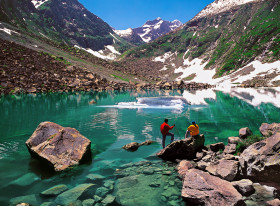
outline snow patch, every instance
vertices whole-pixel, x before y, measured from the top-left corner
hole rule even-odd
[[[241,83],[248,80],[252,80],[254,77],[259,76],[265,76],[266,74],[270,74],[274,72],[274,71],[279,72],[280,72],[280,61],[277,61],[273,63],[268,63],[262,64],[260,61],[256,60],[243,67],[229,75],[222,78],[222,82],[225,83]],[[241,71],[249,67],[251,67],[256,68],[248,74],[244,75],[237,75]],[[279,78],[280,77],[276,77],[275,79]]]
[[[33,0],[30,2],[32,2],[36,9],[42,5],[43,4],[47,2],[49,0]]]
[[[215,0],[215,1],[207,6],[199,13],[193,18],[196,19],[210,15],[218,14],[219,13],[224,12],[236,6],[244,4],[255,1],[258,1],[256,0]]]
[[[10,35],[12,35],[12,33],[19,34],[19,33],[14,31],[7,28],[0,28],[0,31],[2,31]]]
[[[163,22],[163,20],[159,21],[154,27],[154,29],[159,29],[161,25]]]
[[[106,60],[112,60],[116,59],[119,54],[120,56],[120,53],[111,45],[109,45],[105,46],[105,50],[93,51],[92,49],[88,48],[87,49],[80,47],[76,45],[74,47],[84,50],[99,58]],[[107,49],[111,52],[107,55],[105,55],[104,52]]]
[[[215,80],[214,81],[213,77],[215,74],[216,73],[215,70],[204,70],[204,69],[208,62],[202,63],[202,60],[198,58],[191,60],[190,62],[188,59],[184,60],[184,65],[176,69],[175,69],[174,73],[178,73],[182,72],[182,75],[177,78],[176,80],[178,81],[182,80],[187,77],[191,75],[195,74],[193,81],[196,82],[208,83],[213,84]]]
[[[125,30],[114,30],[115,33],[122,37],[124,36],[128,36],[132,34],[133,30],[130,28],[129,28]]]
[[[165,55],[159,56],[153,59],[155,60],[152,61],[159,62],[163,62],[164,63],[168,58],[172,56],[173,53],[172,52],[168,52],[168,53],[163,54]]]

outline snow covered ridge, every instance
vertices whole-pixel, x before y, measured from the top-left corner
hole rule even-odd
[[[31,0],[31,1],[35,7],[36,9],[49,0]]]
[[[169,32],[174,30],[179,27],[183,25],[179,20],[175,20],[171,22],[163,20],[159,17],[157,19],[148,21],[141,27],[135,28],[131,28],[124,30],[115,30],[113,31],[121,37],[128,37],[132,35],[133,35],[133,33],[141,37],[142,40],[147,43]]]
[[[196,19],[210,15],[212,15],[227,11],[236,6],[244,4],[251,2],[257,1],[259,0],[215,0],[215,1],[207,6],[199,13],[193,18]]]

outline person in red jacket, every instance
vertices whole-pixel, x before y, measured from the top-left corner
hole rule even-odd
[[[163,124],[160,126],[160,130],[162,134],[163,139],[162,140],[162,145],[164,149],[165,147],[165,142],[166,136],[171,136],[171,142],[170,142],[171,144],[174,140],[174,134],[169,132],[169,130],[172,130],[174,128],[175,124],[174,125],[170,127],[168,124],[168,119],[165,119]]]

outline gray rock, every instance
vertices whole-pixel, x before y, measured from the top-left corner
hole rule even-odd
[[[133,142],[123,146],[122,148],[129,151],[134,151],[138,150],[139,147],[145,145],[149,145],[155,142],[150,140],[145,140],[147,141],[141,143]]]
[[[177,159],[193,159],[198,151],[202,149],[204,146],[205,139],[203,134],[201,135],[197,135],[197,136],[181,140],[175,141],[170,144],[159,152],[158,151],[157,156],[165,160],[175,161]]]
[[[12,206],[16,206],[18,204],[22,203],[26,203],[30,205],[40,205],[35,194],[31,195],[29,195],[17,197],[11,199],[10,201],[10,205]]]
[[[228,144],[238,144],[241,140],[239,137],[228,137]]]
[[[176,168],[178,172],[179,176],[179,177],[183,179],[186,173],[189,169],[193,168],[193,164],[189,161],[185,160],[182,160],[177,166]]]
[[[230,182],[221,179],[217,177],[213,176],[206,172],[199,170],[195,169],[191,169],[187,171],[184,179],[182,191],[181,195],[183,199],[187,204],[194,205],[200,205],[211,206],[216,205],[231,206],[233,205],[238,206],[245,205],[241,195],[237,191],[231,184]]]
[[[95,185],[93,184],[81,184],[71,189],[66,191],[59,195],[57,197],[55,200],[56,203],[62,205],[68,205],[77,201],[80,196],[81,196],[89,190]]]
[[[279,133],[280,131],[280,123],[273,123],[271,124],[263,123],[260,127],[259,129],[261,134],[264,136],[269,137],[275,134],[275,133]]]
[[[216,152],[218,152],[220,150],[224,150],[225,146],[223,142],[221,142],[214,144],[210,144],[210,147],[211,151]]]
[[[236,144],[229,144],[225,147],[224,152],[226,154],[235,154],[236,152]]]
[[[56,196],[69,189],[68,188],[66,185],[62,184],[61,185],[57,185],[44,191],[39,194],[42,196]]]
[[[258,181],[270,181],[280,183],[280,152],[280,133],[277,133],[272,136],[262,141],[255,143],[247,148],[243,152],[240,156],[239,160],[243,175],[254,178]]]
[[[237,189],[238,192],[244,196],[249,196],[253,194],[254,194],[255,190],[253,186],[253,182],[251,180],[247,179],[241,179],[243,180],[231,182],[233,186]]]
[[[60,171],[64,170],[69,167],[79,164],[81,160],[87,157],[89,158],[91,153],[90,147],[92,142],[86,138],[79,133],[76,129],[70,128],[65,128],[57,124],[50,122],[43,122],[37,127],[35,131],[32,135],[26,142],[28,149],[32,156],[45,160],[49,164],[53,167],[55,171]]]
[[[247,137],[252,135],[253,134],[251,130],[247,127],[243,128],[242,127],[239,131],[239,137],[242,139],[248,138]]]
[[[239,164],[237,161],[231,160],[227,160],[223,159],[219,161],[215,164],[211,163],[210,165],[206,167],[206,171],[210,172],[209,173],[219,177],[225,180],[230,181],[234,180],[234,179],[237,175],[239,170],[238,169]]]
[[[267,206],[280,206],[280,200],[278,199],[273,199],[275,200],[268,201],[266,202]]]

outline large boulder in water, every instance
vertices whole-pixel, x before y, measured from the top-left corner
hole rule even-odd
[[[42,122],[37,128],[30,138],[25,142],[31,155],[47,161],[53,167],[55,171],[61,171],[71,166],[77,165],[83,160],[91,156],[91,151],[90,149],[91,145],[91,141],[85,137],[80,134],[76,129],[67,127],[63,127],[57,124],[50,122]]]
[[[191,169],[186,172],[184,179],[182,191],[181,193],[183,200],[191,205],[200,205],[211,206],[216,205],[231,206],[233,205],[238,206],[245,205],[241,194],[232,186],[230,182],[221,179],[217,177],[213,176],[206,172],[196,169]]]
[[[247,176],[254,179],[258,181],[271,181],[280,183],[280,177],[279,179],[280,173],[280,133],[277,133],[272,136],[262,141],[255,143],[250,146],[245,150],[243,152],[240,156],[239,160],[243,175]]]
[[[205,139],[203,133],[202,135],[198,135],[193,137],[181,140],[175,141],[170,144],[159,152],[158,151],[157,156],[165,160],[175,161],[177,159],[191,159],[195,158],[197,152],[201,150],[204,146]]]

